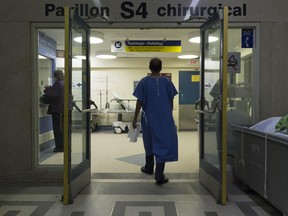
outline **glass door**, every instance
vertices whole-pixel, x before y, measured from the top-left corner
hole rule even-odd
[[[200,74],[201,78],[200,87],[200,99],[196,107],[199,114],[199,130],[200,152],[200,162],[199,177],[200,183],[206,187],[216,198],[218,203],[222,204],[226,204],[227,198],[226,173],[227,149],[227,136],[226,132],[227,124],[227,51],[228,17],[227,8],[223,8],[225,9],[220,11],[200,27],[201,37],[201,70]]]
[[[64,194],[63,198],[64,204],[69,204],[73,202],[73,198],[91,181],[90,142],[90,116],[89,112],[82,112],[82,110],[90,109],[89,97],[90,99],[90,83],[89,44],[89,36],[90,32],[89,27],[86,23],[75,14],[73,10],[67,7],[65,10],[65,74],[64,117]]]

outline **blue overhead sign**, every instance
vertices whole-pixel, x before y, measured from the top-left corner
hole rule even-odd
[[[253,36],[254,38],[253,33],[253,29],[242,29],[242,46],[240,47],[245,48],[253,48],[253,39],[254,41]]]
[[[111,51],[114,52],[181,52],[182,49],[181,44],[181,40],[127,40],[125,41],[112,41],[111,47]]]

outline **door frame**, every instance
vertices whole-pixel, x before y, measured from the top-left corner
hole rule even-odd
[[[86,42],[85,46],[86,50],[86,58],[85,62],[86,72],[85,70],[86,80],[85,99],[82,106],[86,109],[90,108],[89,100],[90,96],[90,45],[89,41],[90,35],[90,28],[87,23],[82,20],[73,10],[68,7],[65,7],[65,48],[64,52],[65,58],[65,79],[64,102],[64,163],[63,184],[64,182],[63,191],[63,204],[69,204],[73,203],[74,197],[86,186],[91,183],[91,151],[90,145],[91,141],[90,134],[90,112],[83,112],[81,117],[85,119],[86,135],[86,142],[85,144],[86,156],[85,160],[73,167],[72,166],[72,160],[71,131],[72,123],[71,119],[72,103],[72,29],[71,25],[72,21],[76,23],[83,28],[86,33]]]
[[[198,110],[199,116],[199,140],[200,144],[199,165],[199,180],[202,185],[207,188],[210,193],[214,195],[216,199],[219,204],[227,204],[227,133],[226,135],[227,127],[227,67],[228,33],[228,8],[224,6],[224,9],[215,15],[203,24],[200,26],[201,38],[201,54],[200,61],[201,67],[200,73],[201,79],[200,88],[200,98],[199,102],[200,110]],[[221,94],[220,99],[220,108],[219,112],[221,117],[220,118],[220,141],[221,145],[220,154],[218,150],[219,166],[219,170],[214,166],[204,159],[205,144],[204,133],[204,116],[206,112],[205,109],[205,95],[204,97],[205,87],[205,60],[203,52],[205,49],[205,43],[203,43],[205,35],[204,31],[220,21],[220,53],[219,57],[220,65],[220,90]]]

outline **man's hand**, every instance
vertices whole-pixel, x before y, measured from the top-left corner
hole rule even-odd
[[[137,128],[137,121],[133,121],[132,124],[132,125],[134,129]]]

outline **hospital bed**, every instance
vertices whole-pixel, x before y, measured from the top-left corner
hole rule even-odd
[[[235,143],[236,143],[235,148],[234,173],[242,182],[246,188],[249,188],[253,190],[263,197],[286,215],[288,215],[288,135],[282,134],[284,133],[275,132],[275,126],[281,117],[273,117],[260,122],[250,127],[246,126],[233,126],[233,132]]]
[[[120,98],[115,96],[110,102],[108,108],[103,110],[96,110],[91,112],[92,120],[92,124],[96,127],[108,127],[112,128],[115,133],[119,134],[123,132],[128,132],[129,124],[130,126],[134,118],[136,99],[126,99]],[[140,122],[141,118],[141,110],[136,121]]]

